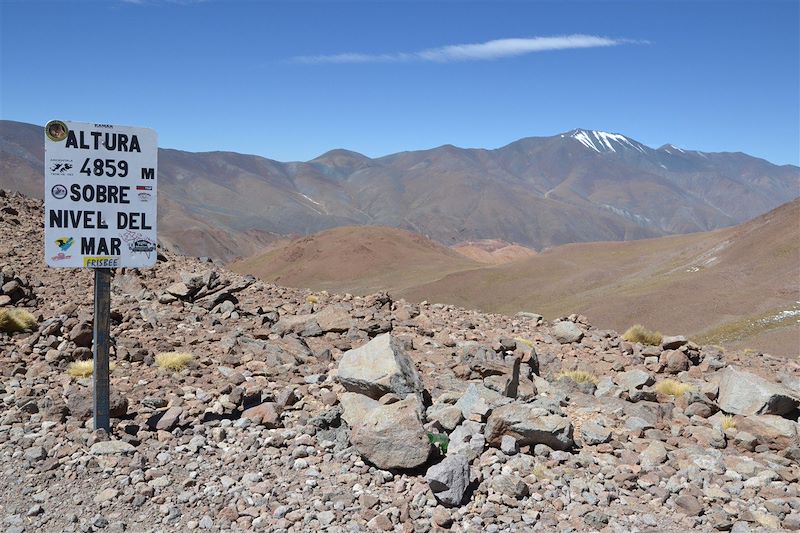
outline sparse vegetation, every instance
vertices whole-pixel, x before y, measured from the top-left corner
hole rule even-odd
[[[37,320],[30,312],[20,309],[0,309],[0,331],[8,333],[28,330],[34,328],[37,324]]]
[[[310,295],[306,296],[306,302],[310,304],[314,304],[318,303],[319,299],[316,295]]]
[[[546,469],[542,465],[538,464],[532,469],[532,473],[536,478],[538,480],[544,480],[548,478],[548,474]]]
[[[670,395],[675,397],[679,397],[688,392],[695,390],[694,386],[671,379],[666,379],[657,383],[655,387],[656,391],[660,393]]]
[[[67,371],[68,375],[77,378],[83,378],[91,376],[93,373],[93,360],[90,359],[86,360],[75,361],[68,366]],[[117,365],[111,361],[109,364],[109,371],[113,370]]]
[[[599,380],[596,376],[591,373],[585,371],[579,370],[573,370],[560,373],[556,376],[556,379],[564,378],[569,379],[574,382],[579,384],[586,383],[597,384]]]
[[[640,343],[640,344],[656,346],[661,344],[662,340],[662,333],[651,331],[640,324],[636,324],[628,329],[623,335],[623,339],[629,342]]]
[[[525,345],[529,347],[533,347],[534,343],[531,340],[519,337],[518,337],[514,339],[517,343],[520,343]]]
[[[449,439],[447,435],[428,432],[427,434],[429,442],[438,448],[442,455],[446,455],[449,443]]]
[[[173,371],[179,371],[185,368],[193,359],[193,354],[182,352],[164,352],[156,355],[155,360],[156,364],[158,367]]]
[[[693,339],[697,343],[703,345],[740,342],[772,330],[795,327],[800,319],[800,304],[796,303],[788,308],[777,308],[762,314],[743,318],[718,326],[707,331]]]
[[[732,415],[726,415],[722,417],[720,425],[723,431],[731,430],[736,428],[736,423]]]

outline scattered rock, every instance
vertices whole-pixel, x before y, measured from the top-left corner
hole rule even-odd
[[[343,355],[338,368],[337,379],[348,391],[355,392],[377,399],[390,392],[403,396],[409,393],[421,393],[423,389],[421,379],[411,360],[407,356],[400,343],[389,334],[384,334],[376,337],[362,347],[348,351]]]
[[[470,469],[468,459],[462,455],[447,456],[439,463],[431,466],[426,473],[425,478],[436,498],[442,505],[452,507],[460,505],[464,498],[465,493],[470,481]]]
[[[420,407],[416,398],[410,397],[404,400],[387,405],[380,405],[366,414],[360,424],[353,428],[350,437],[352,444],[365,459],[381,469],[409,469],[419,467],[427,461],[432,448],[422,424],[419,413]]]

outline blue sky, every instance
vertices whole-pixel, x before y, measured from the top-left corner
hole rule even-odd
[[[495,148],[522,137],[554,134],[580,127],[623,133],[653,147],[666,143],[708,151],[742,151],[782,164],[800,161],[800,1],[735,2],[643,1],[499,2],[257,2],[168,0],[53,2],[0,0],[1,48],[0,117],[41,124],[53,118],[154,127],[159,133],[161,146],[195,151],[230,150],[285,160],[307,160],[338,146],[373,156],[443,145]]]

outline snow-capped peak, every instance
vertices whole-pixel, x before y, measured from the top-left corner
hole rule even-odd
[[[633,149],[645,154],[645,147],[636,141],[630,139],[620,134],[610,133],[602,131],[577,129],[565,135],[576,140],[588,148],[600,153],[609,152],[616,152],[621,149]]]
[[[684,153],[686,152],[682,149],[672,144],[667,144],[662,147],[663,150],[671,153],[672,152],[677,152]]]

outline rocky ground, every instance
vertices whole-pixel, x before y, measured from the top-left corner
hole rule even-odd
[[[91,431],[91,378],[72,378],[66,371],[72,361],[91,358],[92,277],[89,271],[47,269],[42,262],[41,202],[0,191],[1,309],[20,308],[33,312],[39,325],[27,332],[0,333],[0,529],[5,532],[80,531],[657,531],[771,531],[800,529],[798,413],[800,373],[797,363],[758,354],[723,353],[719,348],[696,346],[679,336],[664,338],[661,347],[627,343],[615,332],[595,329],[578,315],[549,324],[530,312],[514,316],[489,315],[438,304],[411,305],[382,293],[363,298],[282,288],[239,276],[206,262],[161,252],[156,269],[117,272],[113,281],[112,432]],[[193,359],[185,369],[174,371],[158,367],[155,355],[175,351],[192,353]],[[667,378],[688,386],[686,391],[658,392]]]

